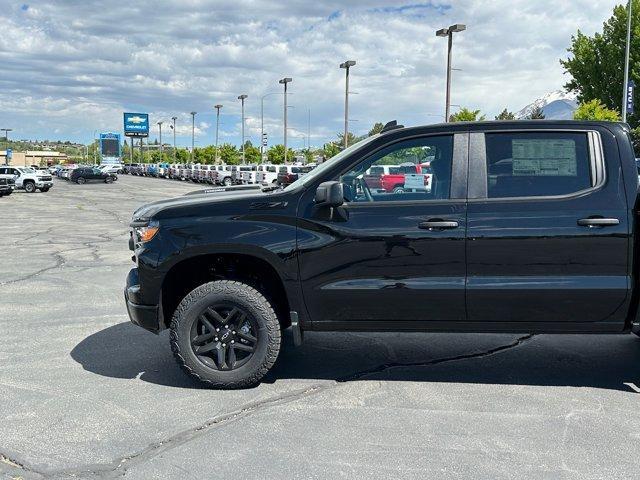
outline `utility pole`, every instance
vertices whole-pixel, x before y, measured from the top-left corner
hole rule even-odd
[[[192,164],[193,163],[194,155],[195,135],[195,115],[198,113],[194,111],[190,112],[190,113],[192,117],[192,145],[190,158]]]
[[[173,115],[172,119],[173,123],[173,155],[174,163],[176,163],[177,159],[176,140],[176,123],[177,117]]]
[[[219,138],[219,129],[220,113],[220,109],[224,106],[220,104],[218,104],[213,107],[216,109],[216,125],[215,146],[215,164],[219,163],[219,152],[218,148]]]
[[[160,153],[160,157],[161,163],[163,160],[163,154],[162,135],[162,126],[163,122],[161,121],[157,122],[157,123],[159,127],[159,141],[160,145],[159,149]]]
[[[242,108],[241,106],[242,115],[241,113],[242,119],[241,133],[242,141],[242,164],[246,164],[245,151],[245,112],[244,107],[245,99],[249,96],[245,94],[241,94],[243,95],[238,96],[238,99],[242,101],[241,102]]]
[[[284,163],[288,162],[287,161],[287,103],[287,84],[293,81],[291,77],[285,77],[278,81],[279,83],[284,85],[284,134],[283,138],[284,148]]]
[[[625,54],[624,73],[623,95],[622,110],[622,121],[625,122],[627,121],[627,99],[629,92],[628,90],[629,86],[629,69],[630,47],[631,36],[632,18],[632,0],[628,0],[628,20],[627,25],[626,48]]]
[[[451,63],[452,57],[452,47],[453,33],[457,33],[466,30],[466,25],[462,24],[454,24],[447,28],[440,29],[436,32],[436,36],[441,37],[448,37],[447,69],[446,90],[445,122],[449,122],[450,116],[450,107],[451,75],[452,67]]]
[[[349,108],[348,104],[349,92],[349,74],[350,68],[356,65],[356,61],[350,60],[340,64],[340,68],[344,68],[346,72],[345,81],[345,107],[344,130],[344,148],[346,149],[348,146],[348,122]]]

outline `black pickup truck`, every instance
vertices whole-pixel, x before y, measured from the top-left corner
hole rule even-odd
[[[636,330],[638,310],[637,200],[638,173],[628,127],[621,123],[530,121],[462,123],[405,128],[390,122],[381,133],[353,145],[284,189],[233,190],[192,195],[148,204],[134,212],[130,245],[136,265],[128,275],[125,291],[128,313],[135,324],[156,333],[168,328],[174,356],[189,374],[215,387],[241,387],[257,382],[275,362],[281,346],[281,330],[291,326],[295,343],[302,341],[304,331],[421,331],[565,333],[629,333]],[[405,176],[403,189],[390,192],[362,180],[372,166],[390,166],[409,163],[429,166],[429,182],[419,173]]]

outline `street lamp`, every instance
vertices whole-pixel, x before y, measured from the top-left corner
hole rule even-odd
[[[8,132],[12,131],[12,129],[8,128],[2,128],[0,131],[3,131],[5,134],[5,164],[8,165],[8,157],[6,151],[7,150],[9,145],[8,142]]]
[[[242,164],[246,164],[245,155],[245,120],[244,107],[245,99],[249,96],[245,94],[243,94],[236,97],[241,100],[242,122],[241,132],[242,140]]]
[[[287,84],[292,82],[292,78],[286,77],[279,80],[279,84],[284,85],[284,143],[284,164],[287,160]]]
[[[173,155],[174,163],[176,163],[177,154],[176,147],[176,123],[177,117],[173,115],[172,119],[173,123],[172,127],[173,133]]]
[[[346,149],[348,146],[348,109],[349,87],[349,74],[350,68],[356,65],[356,61],[350,60],[340,64],[340,68],[344,68],[346,73],[345,80],[345,108],[344,131],[344,148]]]
[[[160,152],[160,158],[162,162],[163,147],[162,144],[162,126],[163,122],[161,121],[157,122],[157,124],[159,127],[159,134]]]
[[[218,151],[219,129],[220,109],[224,106],[220,104],[218,104],[213,107],[216,109],[216,126],[215,147],[215,163],[219,163]]]
[[[447,28],[444,28],[436,31],[436,36],[441,37],[448,37],[447,71],[446,96],[445,122],[449,122],[450,114],[450,101],[451,79],[451,65],[452,43],[453,33],[457,33],[466,30],[466,25],[462,24],[454,24]]]
[[[194,154],[195,134],[195,115],[198,113],[194,111],[190,112],[190,113],[192,117],[192,146],[190,158],[192,164],[193,162]]]
[[[283,94],[280,92],[270,92],[262,95],[261,100],[261,138],[260,142],[261,160],[263,164],[265,160],[264,156],[266,152],[264,142],[265,135],[264,128],[264,99],[269,96],[274,95],[278,95]]]

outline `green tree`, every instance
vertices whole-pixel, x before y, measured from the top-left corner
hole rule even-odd
[[[257,164],[261,162],[261,157],[260,148],[253,146],[251,142],[247,140],[245,143],[245,159],[246,163],[251,164]]]
[[[284,163],[284,145],[278,144],[270,147],[267,152],[268,162],[274,164],[280,164]],[[293,150],[289,148],[287,151],[287,161],[290,162],[294,160],[295,154]]]
[[[368,136],[372,136],[381,132],[384,127],[384,124],[379,122],[376,122],[370,130],[369,129]]]
[[[526,118],[526,119],[531,120],[541,120],[546,118],[544,113],[542,107],[538,106],[536,106]]]
[[[362,140],[362,137],[358,137],[354,134],[352,132],[348,132],[347,141],[348,139],[348,146],[350,146]],[[342,149],[344,146],[344,133],[338,133],[337,135],[337,139],[336,143],[341,146]]]
[[[485,116],[481,114],[481,110],[471,110],[465,107],[463,107],[457,112],[451,115],[450,116],[450,122],[458,122],[471,121],[469,122],[477,121],[481,121],[485,120]]]
[[[599,99],[595,99],[583,103],[581,103],[574,113],[574,120],[581,120],[610,121],[614,122],[620,120],[619,112],[606,108]]]
[[[329,142],[324,145],[323,150],[323,155],[325,159],[327,159],[331,158],[341,152],[341,146],[340,146],[334,142]]]
[[[516,118],[515,114],[513,112],[509,111],[508,111],[506,107],[501,113],[496,116],[495,115],[495,120],[515,120]]]
[[[613,14],[603,25],[602,32],[597,32],[592,38],[579,31],[571,39],[571,45],[568,49],[570,57],[559,61],[572,78],[564,87],[569,91],[576,92],[580,103],[599,99],[606,108],[620,112],[621,108],[624,76],[624,59],[626,43],[627,15],[627,6],[619,5],[613,9]],[[630,50],[630,79],[640,84],[640,0],[632,0],[632,38]],[[640,115],[634,114],[627,119],[633,127],[638,127]],[[639,100],[636,93],[635,102]]]
[[[218,154],[222,163],[233,165],[234,164],[239,164],[241,160],[241,156],[236,146],[228,143],[223,143],[225,144],[220,145]]]

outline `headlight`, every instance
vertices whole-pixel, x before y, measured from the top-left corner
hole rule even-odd
[[[159,225],[157,221],[151,221],[146,225],[138,226],[134,226],[133,230],[136,238],[136,243],[142,243],[150,241],[157,233],[159,229]]]

